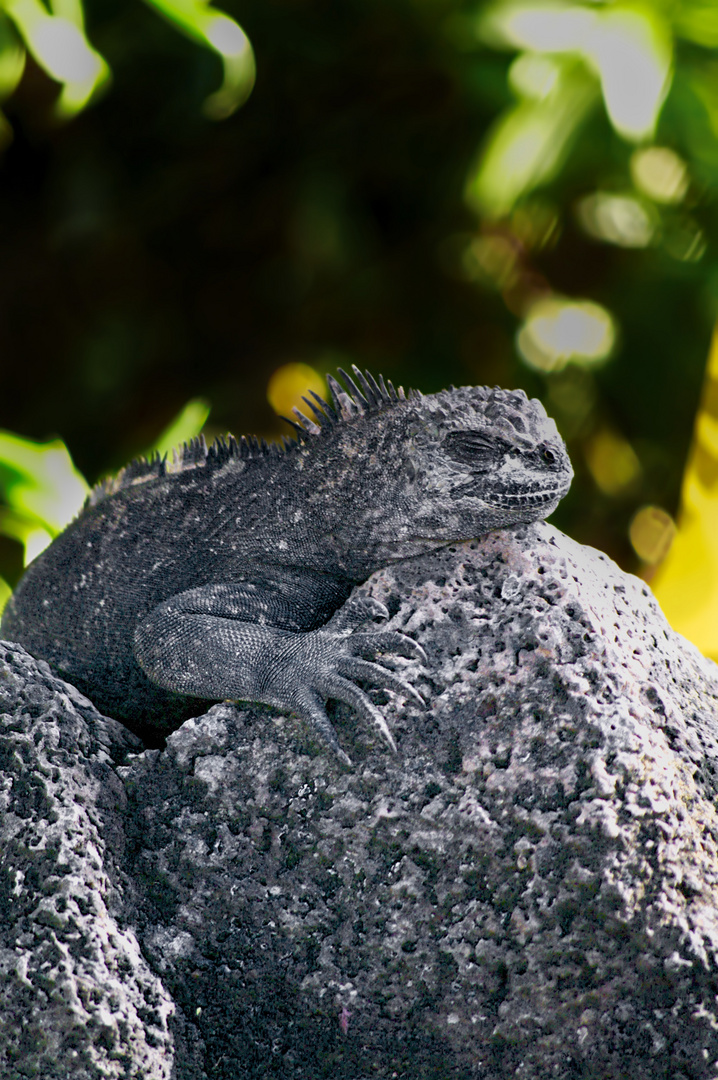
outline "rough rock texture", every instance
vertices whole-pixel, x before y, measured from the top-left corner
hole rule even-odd
[[[37,663],[21,648],[0,643],[0,1054],[0,1077],[5,1080],[33,1077],[84,1080],[130,1077],[169,1080],[172,1060],[168,1020],[174,1004],[143,957],[133,928],[117,918],[123,898],[132,892],[116,866],[123,852],[125,792],[113,767],[113,759],[142,745],[115,721],[104,718],[75,689],[54,677],[45,663]]]
[[[109,725],[85,705],[81,720],[40,665],[48,700],[32,721],[17,700],[28,684],[0,677],[14,725],[6,737],[22,746],[27,778],[76,815],[56,813],[52,833],[67,892],[57,878],[34,876],[37,857],[29,838],[12,861],[35,894],[20,932],[47,934],[41,899],[63,927],[59,898],[87,886],[88,874],[107,883],[72,920],[82,938],[83,979],[118,1002],[105,1011],[128,1018],[125,1042],[115,1021],[106,1051],[95,1026],[75,1044],[84,1064],[50,1069],[53,1042],[44,1050],[44,1076],[170,1076],[179,1080],[282,1078],[533,1080],[548,1078],[712,1080],[718,1075],[718,669],[669,629],[646,586],[544,524],[493,535],[380,573],[363,588],[392,611],[391,627],[411,633],[427,649],[428,666],[413,678],[430,699],[426,710],[390,699],[383,706],[401,750],[396,759],[341,707],[332,719],[356,766],[349,771],[313,742],[309,730],[293,718],[219,704],[169,737],[166,750],[133,755],[118,770],[128,795],[122,841],[120,797],[107,753]],[[23,977],[17,904],[4,873],[5,949],[13,958],[10,1010],[21,999],[29,1016],[61,996],[65,970],[51,954],[44,979]],[[100,901],[123,916],[111,949],[133,960],[107,991],[110,960]],[[92,863],[89,844],[66,839],[80,820],[105,861],[103,871]],[[12,1015],[0,1028],[0,1063],[17,1044]],[[54,736],[60,700],[71,737]],[[21,822],[42,812],[21,799]],[[143,953],[132,952],[133,927]]]

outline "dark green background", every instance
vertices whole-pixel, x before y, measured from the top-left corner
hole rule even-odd
[[[481,47],[461,28],[481,4],[398,0],[233,0],[224,6],[248,32],[257,56],[258,82],[246,106],[222,124],[204,120],[200,105],[222,78],[217,58],[186,40],[140,3],[89,0],[88,34],[111,65],[115,81],[103,99],[67,125],[56,125],[49,114],[56,88],[32,62],[5,110],[16,135],[0,161],[0,330],[2,366],[0,426],[33,438],[62,437],[88,480],[118,467],[150,442],[190,397],[202,395],[212,402],[211,431],[279,433],[265,396],[268,377],[278,365],[299,359],[325,371],[353,362],[429,392],[453,383],[500,383],[540,395],[568,433],[578,479],[554,520],[579,539],[603,548],[630,568],[637,566],[626,533],[635,509],[650,502],[675,512],[718,296],[714,188],[718,158],[709,118],[691,90],[694,70],[714,62],[712,51],[681,42],[674,83],[656,141],[677,148],[694,170],[690,212],[705,230],[709,248],[700,263],[677,262],[660,245],[636,252],[597,243],[581,234],[571,210],[575,199],[602,184],[626,186],[631,148],[617,137],[599,109],[582,132],[568,163],[546,195],[561,212],[561,229],[551,250],[526,253],[527,272],[545,276],[555,290],[604,303],[620,323],[620,343],[613,359],[587,379],[591,413],[578,427],[557,405],[571,373],[544,377],[523,365],[513,345],[518,321],[498,292],[461,277],[455,252],[479,224],[464,200],[464,182],[489,125],[510,99],[505,74],[512,56]],[[597,425],[606,423],[629,440],[644,466],[640,482],[615,499],[599,493],[584,464],[583,445]],[[20,571],[20,547],[0,541],[0,572],[13,582]]]

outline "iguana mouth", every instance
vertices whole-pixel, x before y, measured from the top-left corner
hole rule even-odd
[[[485,481],[476,479],[472,481],[460,490],[461,496],[470,496],[479,498],[486,505],[494,508],[511,509],[518,509],[529,506],[538,507],[560,500],[565,495],[568,488],[568,483],[558,483],[554,482],[554,486],[547,487],[539,482],[532,488],[518,488],[514,490],[509,490],[488,486]]]
[[[562,498],[565,493],[565,487],[557,486],[546,490],[546,488],[531,492],[524,491],[514,492],[491,491],[483,493],[483,498],[487,505],[496,507],[516,509],[525,506],[539,506],[543,504],[547,504]]]

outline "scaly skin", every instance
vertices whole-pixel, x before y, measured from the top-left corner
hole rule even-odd
[[[251,441],[220,440],[208,449],[196,439],[168,464],[162,459],[136,462],[94,490],[81,514],[28,569],[5,610],[0,630],[85,692],[99,708],[142,735],[170,730],[217,699],[259,702],[292,711],[308,721],[346,762],[324,708],[328,697],[346,702],[395,748],[386,721],[357,682],[388,688],[417,699],[412,686],[375,661],[378,651],[422,658],[420,647],[405,635],[360,626],[370,617],[385,614],[378,605],[350,600],[351,590],[383,566],[499,528],[548,516],[569,488],[572,472],[562,440],[540,404],[517,392],[466,387],[425,396],[413,391],[408,396],[354,368],[356,382],[340,371],[348,391],[330,378],[332,404],[306,400],[314,420],[296,412],[299,440],[279,449]]]

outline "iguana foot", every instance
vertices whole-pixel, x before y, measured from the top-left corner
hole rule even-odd
[[[362,597],[348,602],[328,623],[318,629],[299,632],[236,617],[242,603],[246,605],[249,586],[244,584],[207,587],[181,594],[158,605],[135,629],[134,655],[147,676],[158,685],[186,695],[217,700],[254,701],[290,710],[311,723],[321,738],[331,746],[342,761],[349,763],[326,713],[325,702],[330,698],[345,703],[376,730],[394,752],[397,747],[383,715],[357,682],[393,691],[423,706],[423,697],[400,675],[376,661],[378,654],[397,654],[419,661],[427,660],[423,649],[404,633],[382,629],[356,629],[370,618],[386,618],[389,614],[380,602]]]
[[[363,658],[391,651],[415,659],[426,660],[424,650],[410,638],[396,631],[335,632],[324,629],[296,636],[288,646],[281,663],[284,671],[312,673],[309,680],[297,679],[286,693],[285,702],[296,714],[309,721],[321,737],[346,765],[351,761],[340,746],[335,732],[327,715],[324,702],[330,698],[348,704],[356,714],[378,732],[393,752],[397,752],[396,743],[382,713],[373,703],[366,692],[356,685],[356,681],[394,692],[410,699],[419,706],[425,706],[424,698],[408,681],[382,665]]]

